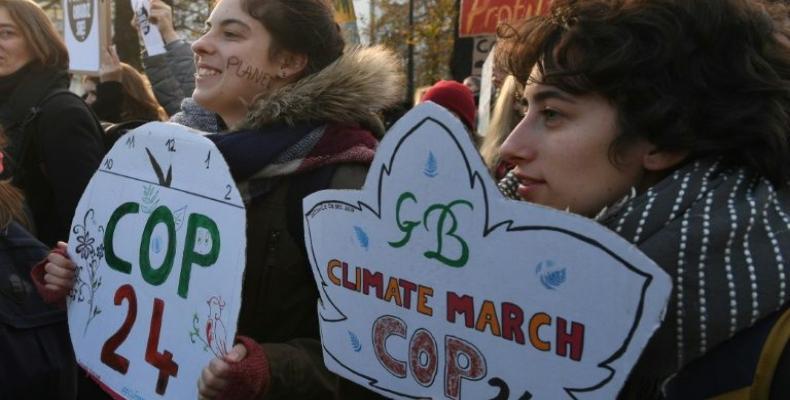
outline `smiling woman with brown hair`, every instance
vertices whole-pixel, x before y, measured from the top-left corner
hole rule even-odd
[[[306,254],[302,221],[302,198],[317,190],[361,187],[383,128],[376,113],[402,99],[403,74],[396,56],[382,48],[346,48],[330,7],[324,0],[220,0],[207,20],[205,34],[192,44],[197,72],[193,99],[204,108],[217,114],[230,130],[206,137],[215,142],[225,159],[245,202],[247,219],[246,264],[238,326],[239,343],[205,367],[199,382],[200,399],[297,399],[366,398],[378,396],[335,376],[323,364],[317,313],[318,293]],[[66,289],[73,283],[73,268],[51,266],[46,277]]]

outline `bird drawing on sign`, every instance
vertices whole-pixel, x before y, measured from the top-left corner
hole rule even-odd
[[[207,302],[209,309],[209,313],[205,328],[205,332],[208,345],[215,356],[222,357],[227,354],[226,341],[226,331],[221,318],[225,304],[224,300],[213,295]]]

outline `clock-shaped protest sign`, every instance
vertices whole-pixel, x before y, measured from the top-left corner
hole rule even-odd
[[[672,286],[668,275],[630,243],[595,222],[576,215],[503,198],[460,122],[445,110],[431,103],[414,108],[387,133],[378,149],[362,190],[319,191],[304,200],[305,237],[320,295],[319,316],[325,362],[331,370],[388,397],[404,399],[614,399],[645,345],[659,323]]]
[[[242,279],[245,259],[245,209],[227,166],[215,146],[197,132],[179,125],[153,122],[132,130],[117,141],[86,188],[74,216],[69,243],[69,255],[77,266],[76,283],[68,298],[69,329],[78,362],[109,391],[124,398],[167,399],[196,398],[199,373],[214,357],[223,355],[232,347],[240,305]]]

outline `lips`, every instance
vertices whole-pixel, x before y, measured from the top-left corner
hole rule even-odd
[[[205,79],[221,75],[223,71],[217,68],[201,63],[197,65],[195,76],[198,80]]]
[[[546,181],[544,180],[521,174],[515,173],[519,184],[517,189],[517,193],[523,198],[525,198],[532,193],[538,188],[546,184]]]

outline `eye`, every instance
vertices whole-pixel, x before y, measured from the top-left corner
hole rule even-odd
[[[541,113],[547,121],[551,121],[555,120],[561,116],[561,114],[557,111],[553,109],[549,108],[544,108],[541,112]]]
[[[5,38],[7,38],[12,36],[16,33],[14,31],[7,29],[3,29],[1,30],[0,31],[0,37]]]
[[[223,31],[223,36],[229,39],[237,39],[241,37],[242,36],[236,33],[237,32],[229,31]]]

